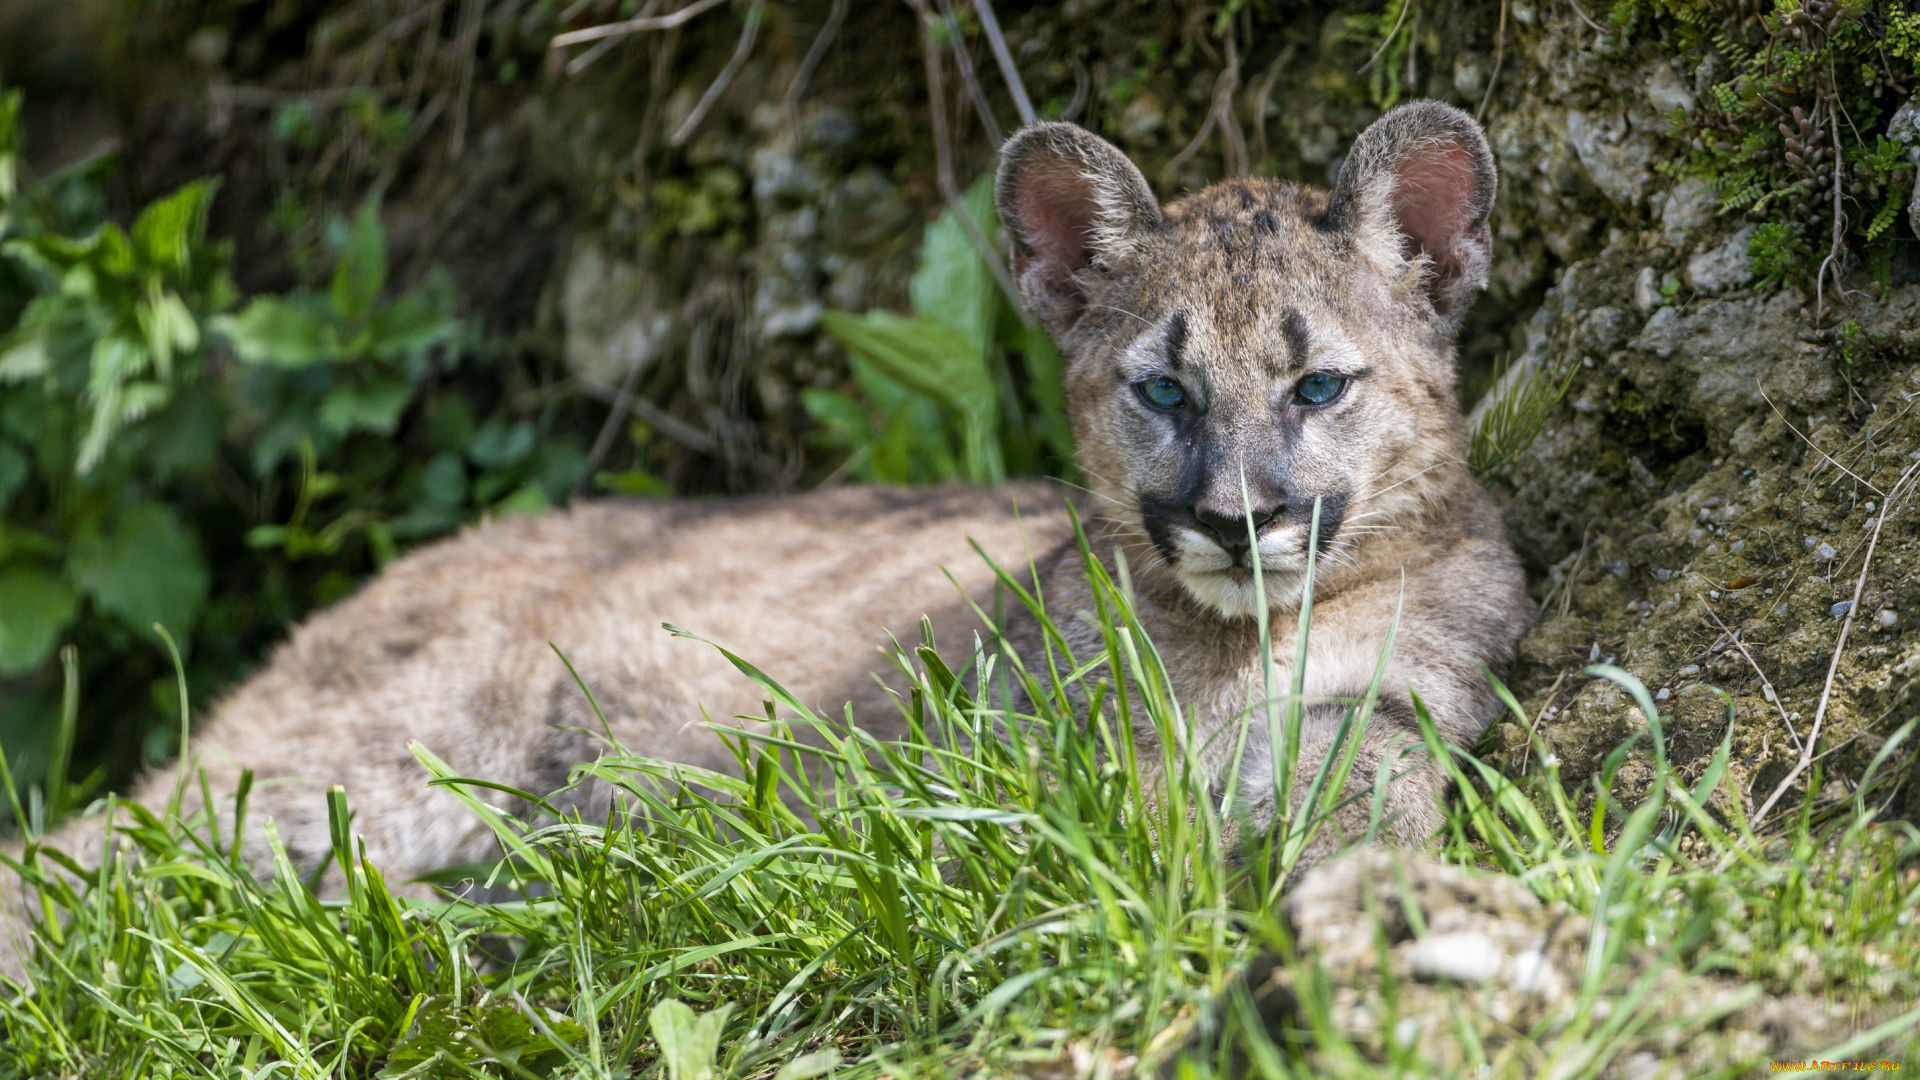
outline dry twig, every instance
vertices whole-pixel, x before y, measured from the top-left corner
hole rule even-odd
[[[738,73],[751,53],[765,10],[766,0],[754,0],[745,16],[743,29],[735,50],[729,61],[703,95],[685,121],[670,139],[670,145],[677,147],[684,145]]]
[[[1809,735],[1803,743],[1798,760],[1752,817],[1755,826],[1763,822],[1767,814],[1811,763],[1831,697],[1847,639],[1857,616],[1879,538],[1886,519],[1894,510],[1894,499],[1907,492],[1916,470],[1920,470],[1920,461],[1905,470],[1879,508],[1863,562],[1832,656]]]
[[[1798,430],[1771,400],[1760,381],[1756,378],[1756,386],[1761,394],[1772,410],[1792,432],[1829,463],[1882,498],[1886,499],[1886,494],[1872,484],[1851,471],[1830,455],[1813,443],[1809,437]]]
[[[1004,142],[1004,137],[983,87],[976,74],[972,59],[951,7],[951,0],[939,0],[942,19],[946,28],[949,46],[955,57],[956,65],[990,141],[996,148]]]
[[[1198,152],[1217,125],[1222,127],[1226,145],[1225,154],[1229,175],[1244,176],[1248,170],[1246,146],[1232,107],[1233,97],[1239,85],[1239,65],[1234,38],[1228,36],[1226,61],[1216,82],[1211,107],[1200,129],[1189,143],[1164,166],[1160,174],[1162,184],[1166,184],[1176,171]]]
[[[1482,121],[1494,92],[1504,59],[1504,45],[1508,8],[1507,0],[1502,0],[1496,39],[1495,59],[1482,100],[1475,114],[1476,123]]]
[[[1766,699],[1774,703],[1785,726],[1797,750],[1804,747],[1788,716],[1784,703],[1758,664],[1736,632],[1727,627],[1713,607],[1708,606],[1706,610],[1711,619],[1739,650],[1761,682]]]
[[[725,0],[696,0],[682,8],[664,16],[642,16],[620,22],[591,27],[556,35],[549,44],[553,48],[563,48],[576,44],[639,32],[668,29],[680,26],[701,14],[727,1]]]
[[[782,109],[791,130],[798,132],[798,103],[815,70],[823,60],[827,49],[834,39],[847,14],[850,0],[834,0],[827,19],[815,37],[783,96]]]
[[[1036,123],[1037,116],[1007,45],[989,0],[974,0],[974,8],[982,24],[983,31],[993,52],[1023,125]]]
[[[460,64],[459,88],[456,95],[453,127],[449,143],[449,151],[454,160],[458,160],[463,153],[471,91],[482,19],[484,0],[464,0],[461,12],[458,45]]]
[[[954,174],[950,131],[946,109],[946,92],[941,54],[933,34],[935,17],[925,0],[905,0],[920,19],[923,60],[928,82],[929,106],[935,144],[937,181],[950,210],[962,226],[977,253],[990,270],[1004,294],[1017,310],[1024,312],[1022,298],[1006,266],[967,206]]]

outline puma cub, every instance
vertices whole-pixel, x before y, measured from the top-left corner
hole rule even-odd
[[[1480,668],[1504,666],[1532,611],[1497,509],[1466,468],[1452,344],[1463,312],[1486,278],[1495,171],[1482,131],[1462,112],[1432,102],[1392,110],[1357,139],[1332,193],[1264,179],[1231,180],[1161,206],[1136,167],[1107,141],[1068,123],[1029,126],[1005,146],[996,192],[1021,290],[1068,357],[1067,388],[1097,555],[1126,554],[1143,620],[1221,777],[1244,711],[1263,692],[1251,560],[1258,557],[1274,613],[1298,610],[1316,501],[1318,555],[1302,769],[1323,755],[1344,707],[1325,699],[1363,696],[1398,608],[1402,609],[1379,708],[1351,783],[1371,789],[1377,767],[1410,770],[1391,785],[1387,807],[1393,839],[1417,844],[1436,826],[1441,786],[1432,769],[1392,763],[1418,736],[1407,688],[1417,689],[1449,741],[1472,744],[1498,708]],[[252,816],[272,816],[297,863],[318,866],[330,850],[323,789],[345,784],[370,853],[394,881],[488,856],[489,833],[447,793],[428,788],[407,744],[417,738],[461,772],[536,791],[558,788],[571,764],[593,756],[594,719],[548,642],[563,649],[595,692],[616,734],[632,751],[720,768],[731,760],[699,720],[760,712],[759,692],[710,648],[662,631],[672,621],[743,653],[830,714],[852,700],[856,719],[890,737],[898,714],[870,676],[888,632],[909,641],[925,613],[945,643],[970,641],[974,626],[962,589],[987,607],[994,581],[966,537],[1010,568],[1036,563],[1050,604],[1079,648],[1097,652],[1097,631],[1068,616],[1092,605],[1059,490],[1037,482],[998,490],[836,489],[807,495],[701,502],[595,503],[539,518],[497,521],[407,556],[350,599],[299,627],[259,673],[224,700],[196,738],[216,786],[253,769]],[[1243,782],[1272,815],[1263,725],[1254,725]],[[71,851],[98,841],[98,818],[73,823],[50,841]],[[169,770],[144,781],[135,798],[157,804],[174,785]],[[18,882],[3,872],[9,920],[18,933]],[[1284,631],[1275,658],[1288,679],[1293,650]],[[0,968],[18,969],[12,941],[0,945]]]

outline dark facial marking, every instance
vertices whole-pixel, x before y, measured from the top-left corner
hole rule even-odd
[[[1243,210],[1252,210],[1255,204],[1255,199],[1250,189],[1246,185],[1241,185],[1237,190]]]
[[[1176,369],[1184,365],[1184,351],[1187,343],[1188,325],[1185,313],[1176,311],[1169,321],[1167,328],[1165,345],[1167,360],[1170,368]]]
[[[1304,318],[1297,309],[1289,309],[1282,318],[1282,333],[1288,352],[1288,361],[1295,365],[1304,365],[1309,354],[1310,344],[1309,332]]]
[[[1255,213],[1253,219],[1256,227],[1266,234],[1271,235],[1277,232],[1277,222],[1274,216],[1270,211],[1263,209]]]

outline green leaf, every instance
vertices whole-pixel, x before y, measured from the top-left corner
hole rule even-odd
[[[371,312],[386,284],[387,265],[384,234],[379,217],[380,204],[378,197],[370,197],[362,205],[344,239],[329,288],[329,296],[335,313],[344,322],[357,323]]]
[[[140,213],[134,224],[131,235],[132,253],[138,264],[152,269],[180,274],[190,270],[193,249],[204,236],[208,208],[219,185],[218,179],[205,179],[185,185],[171,195],[153,203]]]
[[[678,1000],[666,999],[655,1005],[650,1014],[651,1030],[667,1065],[671,1080],[715,1080],[714,1062],[725,1023],[733,1008],[732,1004],[724,1004],[704,1014],[695,1014],[691,1008]]]
[[[55,573],[37,567],[17,566],[0,571],[0,673],[15,673],[37,667],[52,652],[62,632],[75,615],[77,599],[72,588]]]
[[[842,1060],[837,1050],[827,1049],[801,1055],[788,1062],[775,1075],[774,1080],[808,1080],[829,1074],[841,1064]]]
[[[36,334],[17,341],[0,349],[0,384],[21,382],[41,377],[47,373],[50,365],[44,338]]]
[[[596,489],[627,497],[668,497],[673,493],[670,485],[662,478],[646,470],[636,468],[618,472],[602,471],[595,475],[594,482]]]
[[[147,298],[136,305],[135,313],[162,377],[170,377],[175,352],[190,352],[199,345],[199,331],[191,312],[177,294],[157,287],[151,289]]]
[[[164,625],[184,644],[208,593],[209,572],[197,540],[172,507],[149,501],[122,513],[105,532],[83,535],[74,542],[68,560],[68,575],[93,598],[94,605],[145,634],[155,622]]]
[[[536,484],[526,484],[512,494],[494,505],[493,510],[498,515],[526,515],[539,513],[547,509],[550,505],[544,490]]]
[[[320,420],[323,425],[337,434],[346,434],[356,430],[365,430],[383,434],[392,432],[412,397],[412,386],[402,377],[396,375],[371,379],[363,384],[351,382],[338,385],[328,392],[320,406]]]
[[[857,449],[869,443],[873,436],[872,428],[865,411],[860,404],[847,394],[837,391],[815,387],[805,387],[801,392],[802,404],[809,416],[820,427],[817,433],[820,441],[829,446]]]
[[[969,479],[976,483],[996,483],[1005,477],[998,444],[999,409],[994,380],[979,350],[963,331],[945,322],[925,316],[910,320],[878,309],[861,316],[829,311],[823,317],[824,327],[841,343],[905,386],[940,401],[960,414],[965,430],[964,454]]]
[[[430,346],[448,335],[456,325],[442,306],[427,298],[411,293],[374,311],[365,332],[367,351],[380,359],[394,359]]]
[[[998,286],[956,213],[951,207],[926,229],[919,266],[911,279],[909,289],[915,314],[937,319],[961,331],[974,354],[983,360],[991,343],[999,301]],[[983,176],[968,191],[963,202],[983,233],[991,238],[997,227],[992,195],[992,176]]]
[[[330,359],[338,351],[329,321],[316,311],[314,303],[300,298],[286,299],[263,297],[254,300],[237,316],[216,318],[213,328],[231,342],[238,356],[246,362],[284,368],[299,368]]]

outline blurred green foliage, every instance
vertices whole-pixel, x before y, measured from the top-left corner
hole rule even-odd
[[[993,484],[1013,474],[1050,473],[1063,476],[1071,466],[1072,444],[1065,408],[1061,356],[1043,329],[1026,321],[999,288],[994,275],[951,208],[927,227],[919,265],[910,282],[913,319],[880,309],[861,315],[829,311],[823,325],[849,352],[856,392],[808,388],[802,403],[818,425],[817,442],[850,454],[842,468],[859,480],[888,483],[926,483],[954,479]],[[989,176],[970,188],[964,204],[984,232],[999,234]]]
[[[186,654],[191,693],[201,698],[238,676],[289,621],[342,595],[406,543],[441,535],[483,514],[536,511],[569,494],[587,465],[576,433],[553,430],[552,411],[519,416],[502,386],[500,348],[455,315],[451,286],[437,275],[393,296],[377,201],[321,226],[329,265],[322,286],[242,302],[228,273],[229,248],[206,237],[217,180],[195,181],[137,212],[128,228],[109,220],[101,187],[115,163],[98,157],[37,180],[21,176],[18,93],[0,93],[0,743],[17,779],[41,783],[54,756],[66,680],[52,659],[62,642],[78,645],[80,703],[77,772],[96,784],[174,750],[179,690],[154,627],[166,626]]]

